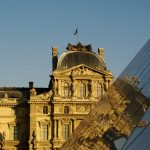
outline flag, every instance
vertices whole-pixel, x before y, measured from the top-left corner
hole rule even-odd
[[[75,36],[78,32],[78,29],[77,27],[74,33]]]

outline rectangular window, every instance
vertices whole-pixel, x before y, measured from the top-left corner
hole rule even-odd
[[[43,124],[42,127],[42,140],[48,140],[48,125],[47,124]]]
[[[69,124],[64,124],[63,127],[63,136],[65,140],[69,137],[69,131],[70,129]]]
[[[84,83],[80,83],[79,86],[79,97],[82,97],[80,98],[86,97],[86,84]]]
[[[98,83],[96,89],[96,95],[97,97],[101,97],[102,95],[102,85]]]
[[[70,92],[71,88],[69,84],[70,83],[65,82],[63,87],[62,88],[62,96],[65,97],[70,97]]]
[[[10,135],[11,133],[10,138],[10,140],[17,140],[17,133],[18,135],[17,131],[18,133],[17,128],[16,126],[12,126],[10,130]]]

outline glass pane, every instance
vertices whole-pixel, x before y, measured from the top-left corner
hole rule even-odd
[[[102,93],[102,85],[98,83],[97,85],[96,92],[96,97],[101,97]]]
[[[48,140],[48,125],[43,124],[42,127],[42,140]]]
[[[13,127],[12,126],[10,130],[11,134],[10,132],[11,136],[10,134],[10,140],[17,140],[17,128],[18,127],[14,126]]]
[[[70,88],[69,83],[64,82],[66,83],[64,83],[63,92],[63,96],[65,97],[69,97],[70,95]]]
[[[86,84],[82,83],[80,83],[79,88],[79,97],[86,97]]]
[[[48,114],[48,108],[49,107],[45,106],[43,108],[43,114]]]
[[[65,141],[69,136],[69,124],[64,124],[63,127],[63,134]]]
[[[64,107],[64,112],[65,114],[69,114],[69,107],[67,106]]]

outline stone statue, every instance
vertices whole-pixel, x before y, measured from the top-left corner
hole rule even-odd
[[[8,94],[6,93],[5,92],[4,98],[8,99],[6,98],[8,98]]]
[[[6,137],[6,133],[3,131],[2,137],[2,141],[4,141]]]
[[[36,96],[37,94],[36,90],[34,89],[36,88],[32,88],[30,91],[30,95],[32,96]]]
[[[32,135],[33,137],[33,141],[36,140],[36,134],[34,130]]]

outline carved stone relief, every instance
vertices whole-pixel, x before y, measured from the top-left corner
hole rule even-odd
[[[38,105],[36,108],[36,112],[38,113],[42,113],[42,107],[43,109],[42,105]]]
[[[76,109],[77,112],[85,112],[87,110],[85,106],[77,106]]]

